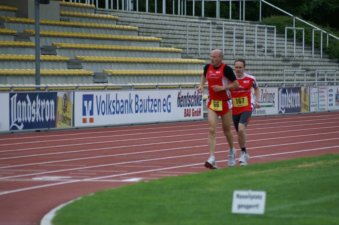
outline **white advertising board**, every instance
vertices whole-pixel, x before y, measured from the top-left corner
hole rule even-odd
[[[253,113],[253,115],[271,115],[278,114],[278,88],[264,88],[260,87],[260,108],[256,109]]]
[[[305,86],[303,87],[301,87],[301,96],[300,94],[301,101],[300,99],[301,105],[301,112],[303,113],[310,112],[310,88]]]
[[[74,127],[112,125],[131,124],[153,122],[182,121],[187,120],[203,119],[203,103],[202,94],[193,89],[169,90],[135,90],[113,91],[83,92],[75,92],[74,101]]]
[[[0,114],[0,131],[9,131],[9,94],[7,93],[0,93],[0,103],[1,107]]]
[[[319,92],[318,87],[310,87],[310,112],[316,112],[318,111],[319,103]]]
[[[339,108],[339,86],[329,86],[327,91],[328,97],[327,95],[328,103],[328,110],[338,110]]]
[[[264,191],[239,190],[238,190],[235,190],[233,193],[232,209],[232,213],[245,214],[264,214],[265,210],[266,200],[266,192]]]
[[[318,102],[318,111],[327,111],[328,109],[328,88],[325,86],[323,86],[318,88],[319,92],[318,99],[319,97]]]

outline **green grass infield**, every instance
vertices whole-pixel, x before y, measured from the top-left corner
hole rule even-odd
[[[96,193],[77,200],[59,210],[53,220],[53,225],[241,225],[330,225],[339,224],[339,153],[317,157],[311,157],[261,164],[255,164],[244,167],[238,167],[213,170],[197,174],[165,178],[148,182],[142,182]],[[264,215],[235,214],[231,213],[233,194],[234,190],[252,190],[266,191],[266,209]]]

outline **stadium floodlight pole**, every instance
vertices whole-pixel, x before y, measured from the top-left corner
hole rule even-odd
[[[35,0],[35,81],[36,89],[39,89],[40,83],[40,42],[40,0]]]

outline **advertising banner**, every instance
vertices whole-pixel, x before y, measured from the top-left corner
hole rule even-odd
[[[57,92],[29,92],[27,93],[10,93],[9,104],[9,122],[10,130],[24,130],[29,129],[52,128],[56,128],[56,106]]]
[[[326,86],[322,86],[318,88],[319,92],[318,99],[319,97],[318,102],[318,111],[327,111],[328,109],[328,90]]]
[[[190,120],[203,119],[203,103],[202,94],[193,89],[169,90],[163,90],[143,90],[109,91],[87,92],[75,92],[74,101],[74,126],[78,127],[91,126],[129,124],[137,123],[158,122]]]
[[[310,87],[310,112],[317,112],[319,107],[319,92],[318,87]]]
[[[72,92],[58,92],[57,95],[57,108],[56,127],[59,128],[69,128],[73,126],[73,99],[74,93]]]
[[[0,115],[0,131],[9,131],[9,94],[7,93],[0,93],[0,102],[1,106]]]
[[[328,92],[328,110],[338,110],[339,108],[339,86],[329,86],[328,89],[327,94]]]
[[[335,102],[336,108],[337,109],[339,109],[339,86],[336,86]]]
[[[292,113],[297,113],[301,112],[301,88],[299,87],[286,87],[282,88],[278,88],[278,108],[279,114]]]
[[[309,87],[301,87],[301,112],[310,112],[310,96]]]
[[[260,88],[260,108],[254,110],[253,115],[271,115],[278,114],[278,88]]]

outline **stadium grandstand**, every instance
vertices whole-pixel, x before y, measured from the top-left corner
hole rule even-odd
[[[276,27],[265,25],[260,22],[245,21],[245,11],[241,13],[240,19],[224,18],[220,18],[220,2],[217,1],[215,17],[204,17],[204,7],[199,14],[193,9],[191,15],[187,15],[187,7],[194,7],[196,2],[182,1],[186,4],[173,5],[169,10],[163,2],[159,2],[160,6],[150,7],[147,0],[144,7],[141,11],[141,1],[105,1],[81,0],[57,1],[41,1],[40,10],[39,39],[41,59],[40,68],[42,85],[84,85],[99,84],[122,86],[131,84],[168,85],[193,85],[198,83],[203,66],[209,59],[209,51],[217,47],[224,51],[226,63],[232,64],[235,58],[247,58],[247,67],[251,73],[255,74],[259,82],[267,86],[273,85],[328,84],[336,85],[339,80],[338,60],[329,58],[322,50],[327,46],[307,46],[304,41],[295,40],[297,35],[304,35],[303,29],[296,27],[286,27],[285,35],[277,33]],[[36,76],[36,36],[34,6],[34,0],[27,0],[24,5],[21,0],[2,0],[0,6],[0,82],[2,86],[35,85]],[[327,34],[327,41],[339,41],[336,37]],[[234,4],[242,4],[241,9],[245,10],[245,1],[234,1]],[[294,33],[294,38],[287,37],[287,33]]]
[[[281,224],[339,224],[337,209],[339,195],[335,190],[338,162],[338,156],[330,155],[315,159],[308,157],[326,154],[339,154],[339,60],[328,51],[333,43],[338,44],[338,37],[264,0],[12,0],[0,0],[0,225],[29,224],[33,225],[76,224],[77,218],[88,219],[88,224],[136,224],[125,220],[131,218],[141,224],[232,224],[234,220],[247,225],[256,220],[260,225],[282,220]],[[258,80],[260,96],[224,98],[230,105],[232,101],[249,109],[252,102],[261,103],[252,108],[253,122],[246,133],[251,136],[248,144],[253,164],[265,163],[261,173],[259,168],[220,170],[215,175],[204,174],[197,183],[191,175],[185,182],[179,179],[178,185],[167,185],[179,176],[206,171],[203,163],[209,154],[209,136],[213,135],[218,141],[215,145],[219,168],[223,169],[226,165],[229,146],[223,135],[229,132],[219,124],[215,132],[211,128],[214,123],[207,119],[207,115],[214,115],[207,111],[208,88],[199,86],[204,66],[210,62],[210,52],[214,49],[222,49],[225,63],[232,67],[236,58],[246,59],[246,70]],[[231,193],[239,188],[249,191],[262,190],[270,196],[264,216],[231,215]],[[284,27],[264,23],[262,15],[265,7],[288,16],[294,23]],[[106,190],[138,182],[143,186],[142,192],[127,193],[117,192],[121,199],[107,198]],[[95,202],[93,208],[81,203],[95,192],[105,190],[99,196],[104,202]],[[66,205],[73,203],[87,207],[78,214],[62,211]],[[255,21],[247,17],[246,11],[252,3],[258,3],[258,17]],[[267,164],[266,162],[296,158],[306,156],[293,162]],[[232,126],[235,148],[243,151],[236,139],[236,130]],[[165,184],[147,182],[169,176]],[[213,110],[226,111],[218,99]],[[164,193],[170,194],[167,202],[157,196]],[[143,191],[152,185],[150,199]],[[63,214],[71,220],[53,220]],[[190,186],[194,187],[190,193],[191,199],[181,199],[191,190]],[[241,208],[255,208],[251,201]],[[146,211],[152,213],[143,215],[146,220],[138,216]],[[149,205],[145,207],[139,202],[146,200]],[[284,193],[294,193],[286,199]],[[168,222],[164,219],[173,218],[175,222]],[[118,209],[127,213],[120,216]],[[91,217],[93,212],[101,218]],[[125,222],[113,222],[118,218]],[[307,35],[304,27],[309,26]],[[331,171],[334,175],[322,172]]]
[[[262,90],[261,101],[265,106],[253,113],[259,115],[339,110],[339,68],[338,59],[330,58],[325,51],[329,44],[338,41],[337,37],[263,0],[258,1],[260,4],[258,21],[245,20],[246,4],[253,1],[246,0],[230,1],[182,1],[169,3],[165,1],[150,1],[90,0],[2,0],[0,6],[0,97],[5,105],[9,105],[6,111],[7,115],[0,124],[0,131],[23,129],[22,120],[30,124],[27,129],[53,128],[64,127],[62,117],[55,114],[67,114],[67,127],[92,126],[153,122],[174,121],[202,119],[206,112],[204,101],[208,97],[206,93],[196,93],[204,66],[209,60],[210,51],[217,48],[224,52],[224,61],[232,66],[235,59],[246,58],[246,69],[256,77]],[[285,33],[279,33],[276,26],[263,24],[261,17],[262,3],[293,18],[294,26],[285,27]],[[47,113],[46,121],[55,120],[42,126],[34,123],[31,110],[37,102],[49,103],[45,107],[52,107],[41,113]],[[312,45],[306,44],[304,28],[295,25],[302,23],[310,27],[312,31]],[[135,113],[136,117],[131,120],[117,119],[113,117],[119,112]],[[89,118],[82,118],[94,115],[94,111],[103,122],[88,124]],[[209,7],[215,5],[215,12],[212,16],[205,13],[205,5]],[[229,2],[229,18],[220,11]],[[231,7],[235,5],[240,9],[236,19],[232,13]],[[150,113],[147,121],[140,113],[141,109]],[[147,105],[151,100],[157,102],[155,109]],[[151,114],[155,112],[162,113],[155,119]],[[172,111],[171,105],[176,106],[180,112]],[[126,102],[112,107],[112,102],[120,102]],[[320,37],[320,47],[315,40]],[[132,105],[133,101],[142,105]],[[196,10],[196,3],[201,11]],[[112,117],[107,121],[107,115]]]

